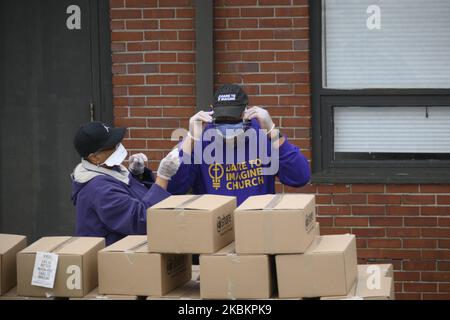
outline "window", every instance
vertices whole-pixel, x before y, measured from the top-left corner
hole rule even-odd
[[[437,183],[450,181],[450,0],[325,0],[317,1],[311,0],[311,36],[313,131],[313,181],[322,182]]]
[[[339,160],[395,160],[400,159],[404,160],[413,159],[450,159],[450,107],[335,107],[333,111],[334,117],[334,159]]]

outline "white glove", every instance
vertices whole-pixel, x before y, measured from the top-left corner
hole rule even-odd
[[[196,140],[200,140],[203,130],[205,124],[213,121],[212,117],[213,111],[200,111],[190,118],[189,123],[189,134],[192,139]]]
[[[157,172],[157,176],[166,180],[171,180],[171,177],[176,174],[180,165],[180,161],[178,148],[175,148],[164,158],[161,161],[158,168]]]
[[[133,175],[138,175],[143,173],[144,172],[145,164],[148,160],[148,159],[146,155],[142,153],[138,153],[138,154],[131,155],[129,158],[129,167],[128,167],[130,171]]]
[[[274,126],[274,122],[272,120],[270,115],[267,110],[257,106],[254,106],[250,108],[245,110],[244,115],[244,120],[250,120],[256,118],[259,122],[261,128],[269,131],[273,130]]]

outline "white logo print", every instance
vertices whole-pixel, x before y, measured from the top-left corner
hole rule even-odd
[[[223,94],[218,96],[218,101],[232,101],[236,100],[236,94]]]
[[[378,291],[381,287],[381,270],[379,266],[374,265],[367,267],[366,273],[370,275],[369,276],[366,281],[367,288],[370,290],[378,289]]]
[[[69,276],[67,277],[66,284],[67,289],[72,290],[77,290],[81,289],[81,270],[79,266],[75,265],[71,265],[67,267],[66,272]]]
[[[367,8],[366,12],[371,15],[367,18],[367,22],[366,23],[369,30],[381,29],[381,8],[377,5],[372,5]]]
[[[107,127],[107,126],[103,124],[104,127],[109,134],[109,127]]]
[[[80,30],[81,28],[81,10],[79,6],[77,5],[71,5],[67,7],[66,12],[66,13],[71,15],[66,19],[66,25],[68,30]]]

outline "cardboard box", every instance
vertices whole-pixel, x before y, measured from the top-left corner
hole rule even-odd
[[[129,236],[105,248],[98,253],[99,267],[99,293],[108,295],[111,294],[144,296],[161,296],[182,285],[191,279],[191,267],[192,259],[191,255],[183,254],[169,254],[151,253],[147,241],[147,236]]]
[[[26,247],[26,237],[21,235],[5,234],[0,234],[0,296],[6,293],[17,285],[16,264],[16,255],[18,252]]]
[[[316,221],[315,206],[315,196],[306,194],[278,194],[274,195],[268,195],[254,196],[250,197],[239,206],[235,211],[235,234],[236,252],[239,254],[271,254],[294,253],[301,253],[305,252],[312,242],[315,236],[314,229]]]
[[[357,278],[357,267],[356,240],[354,235],[345,234],[347,235],[339,235],[319,236],[304,254],[276,255],[276,264],[279,298],[295,298],[348,295]]]
[[[358,281],[355,296],[363,299],[364,300],[395,300],[394,282],[393,278],[384,276],[382,276],[379,283],[375,287],[373,282],[370,287],[368,283],[368,278],[358,279]]]
[[[200,256],[201,279],[200,282],[200,294],[202,298],[215,299],[265,299],[271,297],[274,289],[274,279],[273,275],[274,267],[274,261],[267,255],[238,255],[235,253],[234,242],[228,246],[214,254]]]
[[[81,298],[71,298],[68,300],[139,300],[139,297],[135,295],[105,295],[99,294],[98,289],[99,288],[96,288],[85,296]]]
[[[395,292],[393,274],[393,264],[375,264],[373,265],[358,265],[358,278],[355,296],[367,300],[395,300]]]
[[[43,237],[17,254],[17,291],[20,296],[41,297],[83,297],[98,286],[97,252],[105,246],[104,238],[90,237]],[[53,288],[47,288],[31,285],[35,262],[36,252],[50,252],[58,255],[58,260],[55,279]]]
[[[213,253],[231,243],[234,239],[234,233],[233,212],[236,206],[236,201],[235,197],[212,195],[181,195],[179,196],[172,196],[149,208],[147,212],[148,216],[148,240],[151,245],[152,252],[171,253],[192,253],[196,254],[205,253]]]

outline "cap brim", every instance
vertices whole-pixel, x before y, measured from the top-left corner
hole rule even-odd
[[[127,128],[123,127],[118,127],[120,128],[110,128],[110,136],[101,150],[109,149],[114,147],[123,140],[124,137],[126,132]]]
[[[229,105],[225,106],[217,105],[218,106],[214,106],[214,112],[213,117],[216,119],[238,119],[242,118],[242,114],[245,109],[245,105]]]

